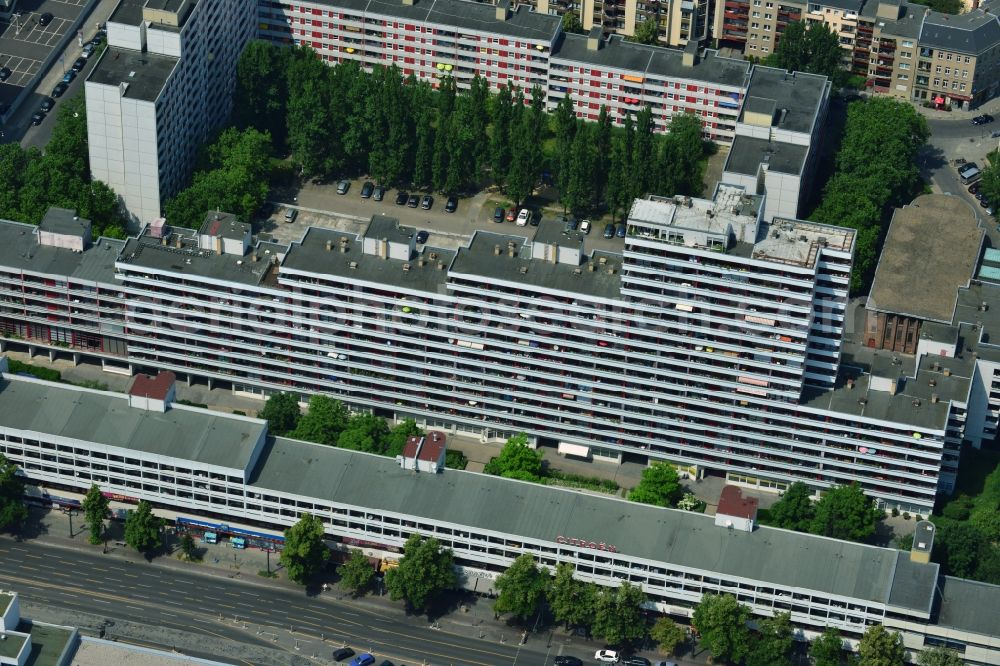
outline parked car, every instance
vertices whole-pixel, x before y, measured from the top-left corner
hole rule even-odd
[[[342,661],[354,655],[354,652],[351,648],[343,647],[334,650],[332,654],[334,661]]]
[[[616,651],[608,649],[601,650],[598,650],[595,654],[595,660],[602,663],[618,663],[619,659],[619,655]]]
[[[458,198],[453,195],[448,197],[445,206],[444,210],[448,213],[452,213],[456,212],[458,204]]]
[[[62,78],[62,82],[71,83],[75,78],[77,73],[74,69],[70,69],[65,72]]]
[[[395,205],[405,205],[409,197],[408,193],[404,191],[399,191],[395,199]]]
[[[628,656],[622,659],[620,663],[624,666],[652,666],[650,661],[643,657],[632,655],[633,656]]]
[[[411,208],[415,208],[419,205],[420,197],[416,194],[411,194],[407,199],[406,206]]]
[[[297,217],[298,213],[297,209],[288,208],[285,212],[284,219],[286,223],[290,223],[294,222]]]
[[[990,206],[990,202],[988,198],[984,196],[979,200],[979,205],[983,208],[989,208]]]
[[[512,222],[516,219],[517,213],[517,208],[511,208],[506,212],[505,219],[508,222]]]
[[[557,666],[583,666],[583,661],[577,657],[566,655],[562,655],[554,658],[553,663]]]
[[[655,666],[678,666],[675,662],[667,661],[659,661],[661,662],[656,662]]]
[[[980,187],[980,182],[977,182],[970,185],[969,184],[968,191],[969,193],[974,195],[979,191]]]
[[[994,121],[994,117],[988,114],[983,114],[973,118],[971,122],[974,125],[981,125],[991,123]]]
[[[429,237],[429,232],[425,230],[421,230],[416,233],[415,240],[417,244],[425,244]]]
[[[614,224],[609,223],[605,225],[603,232],[603,238],[610,239],[614,237],[615,233],[615,228]]]
[[[374,656],[369,653],[362,653],[354,658],[350,663],[350,666],[372,666],[375,662]]]
[[[45,97],[42,101],[40,106],[40,110],[47,113],[53,109],[55,105],[55,100],[50,97]]]
[[[590,220],[583,220],[580,224],[579,231],[584,234],[588,234],[591,230],[592,226]]]
[[[573,216],[566,218],[562,218],[564,223],[564,231],[567,233],[577,231],[578,227],[578,222]]]
[[[79,72],[83,70],[87,63],[87,59],[83,57],[78,57],[74,62],[72,66],[72,70]]]
[[[96,49],[96,44],[89,42],[84,44],[81,57],[88,59],[92,56]]]
[[[529,220],[530,216],[530,212],[527,208],[523,208],[517,213],[516,224],[519,226],[526,226]]]
[[[991,131],[991,138],[1000,138],[1000,129],[996,130]]]
[[[626,235],[626,228],[624,224],[619,223],[615,228],[615,234],[617,238],[624,238]]]
[[[504,219],[505,213],[504,208],[500,207],[496,207],[494,211],[493,218],[494,223],[502,223]]]
[[[31,117],[31,124],[35,126],[39,125],[45,120],[46,114],[41,111],[36,111]]]
[[[0,81],[6,81],[12,75],[12,71],[8,67],[4,66],[5,67],[0,67]]]
[[[535,227],[539,226],[542,217],[541,212],[537,211],[530,216],[529,223],[530,225]]]
[[[38,24],[43,27],[44,27],[50,24],[54,17],[52,13],[48,12],[44,12],[39,16],[38,20]]]
[[[373,182],[367,181],[363,184],[360,196],[365,199],[371,198],[375,188]]]
[[[340,195],[346,195],[350,188],[351,182],[345,179],[339,181],[337,187],[337,193]]]
[[[372,195],[373,200],[378,201],[382,201],[386,192],[386,188],[380,185],[374,187]]]
[[[433,197],[429,194],[423,196],[421,200],[420,207],[424,210],[428,210],[432,208],[433,202]]]
[[[68,88],[68,84],[64,82],[60,81],[52,90],[51,95],[54,98],[58,98],[62,96]]]

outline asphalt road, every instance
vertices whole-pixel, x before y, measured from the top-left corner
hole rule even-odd
[[[520,649],[513,634],[506,645],[481,641],[471,626],[466,636],[428,628],[427,620],[374,611],[329,597],[309,598],[306,592],[197,574],[103,555],[98,551],[65,549],[34,541],[18,541],[0,536],[0,587],[17,591],[23,599],[129,621],[171,627],[206,637],[206,643],[189,648],[210,652],[212,639],[223,638],[275,648],[278,634],[300,641],[307,650],[320,645],[320,655],[328,661],[333,648],[345,644],[359,652],[369,650],[398,664],[459,664],[484,665],[550,663],[559,646],[555,645],[548,656],[545,641],[535,637]]]

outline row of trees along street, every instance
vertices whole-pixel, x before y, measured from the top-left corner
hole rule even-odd
[[[238,64],[233,123],[240,133],[256,129],[281,155],[290,150],[301,176],[320,180],[366,173],[380,184],[454,193],[470,193],[492,183],[502,188],[516,205],[525,202],[546,170],[560,183],[561,201],[569,211],[580,214],[607,209],[621,214],[633,198],[647,194],[700,194],[704,160],[712,146],[701,140],[701,121],[693,115],[676,115],[666,136],[654,134],[651,108],[644,108],[622,128],[614,128],[605,108],[596,124],[577,120],[567,99],[553,115],[544,111],[544,92],[537,86],[528,92],[508,85],[493,94],[484,78],[474,77],[467,91],[458,92],[453,77],[441,77],[438,89],[412,76],[403,78],[398,68],[376,66],[370,74],[351,61],[330,67],[307,47],[286,48],[254,41],[244,51]],[[174,224],[194,225],[188,199],[201,201],[201,197],[182,192],[167,214]],[[213,159],[202,159],[191,186],[197,191],[210,189],[208,172],[225,165],[225,149]],[[259,143],[257,154],[271,156],[266,142]],[[225,193],[221,183],[215,183],[220,195]]]

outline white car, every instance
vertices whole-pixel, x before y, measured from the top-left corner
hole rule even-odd
[[[580,224],[579,230],[583,234],[589,234],[592,227],[590,220],[583,220]]]
[[[595,654],[595,660],[602,663],[618,663],[619,659],[618,652],[608,649],[598,650]]]
[[[530,211],[526,208],[522,208],[519,212],[517,216],[516,221],[517,226],[524,226],[528,224],[529,219],[530,215]]]

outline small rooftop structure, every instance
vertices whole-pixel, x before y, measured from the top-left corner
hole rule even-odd
[[[397,218],[379,214],[372,216],[363,238],[363,254],[386,259],[392,259],[404,261],[409,261],[415,253],[415,230],[410,227],[401,226]]]
[[[136,374],[128,390],[129,406],[164,413],[175,397],[175,385],[176,377],[173,372],[166,371],[158,373],[155,377],[144,374]]]
[[[39,224],[37,231],[39,245],[70,249],[80,253],[91,244],[91,221],[77,216],[76,212],[69,209],[54,207],[50,207]]]
[[[975,211],[958,197],[936,194],[919,196],[910,204],[894,211],[866,307],[870,311],[885,312],[950,324],[955,311],[959,288],[967,286],[972,279],[984,239],[984,231],[979,228]]]
[[[252,229],[251,225],[240,221],[234,214],[216,211],[207,214],[199,230],[199,247],[204,250],[209,250],[219,254],[225,254],[242,256],[246,253],[251,241]]]
[[[446,437],[443,432],[433,431],[424,436],[411,436],[407,441],[402,455],[396,458],[403,469],[434,473],[443,472],[445,465]]]
[[[740,488],[734,485],[727,485],[722,490],[718,504],[715,519],[715,525],[745,531],[753,531],[758,511],[758,499],[750,497],[744,497]]]
[[[912,561],[926,564],[930,562],[931,553],[933,549],[935,534],[935,525],[929,521],[924,520],[917,522],[910,557]]]

